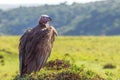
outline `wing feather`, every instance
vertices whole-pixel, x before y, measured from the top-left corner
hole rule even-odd
[[[24,62],[25,62],[25,52],[26,54],[25,46],[28,40],[29,40],[29,36],[30,34],[27,30],[21,38],[20,37],[19,50],[19,55],[20,69],[20,74],[22,77],[22,74],[26,74],[27,67],[26,66]]]

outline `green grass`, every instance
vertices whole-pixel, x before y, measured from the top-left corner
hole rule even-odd
[[[58,59],[66,59],[71,61],[71,63],[75,63],[78,66],[84,65],[86,70],[92,70],[92,71],[97,73],[98,74],[102,77],[106,78],[106,79],[110,78],[113,80],[119,80],[120,78],[120,37],[118,36],[111,36],[107,37],[105,36],[95,37],[91,36],[87,37],[83,36],[79,36],[75,37],[69,36],[65,37],[61,36],[59,37],[57,37],[56,41],[55,41],[51,55],[49,59],[49,60]],[[15,75],[19,72],[18,52],[18,50],[19,36],[1,36],[0,39],[0,55],[4,57],[0,60],[4,60],[4,66],[1,61],[0,63],[0,79],[5,80],[10,80]],[[106,65],[107,64],[111,64],[115,66],[117,68],[109,69],[103,69],[104,65]],[[63,55],[68,54],[69,56],[70,57],[66,57]]]

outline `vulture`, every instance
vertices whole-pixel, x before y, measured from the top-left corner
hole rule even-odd
[[[52,47],[53,47],[53,43],[55,39],[56,35],[57,37],[57,32],[55,28],[53,26],[49,25],[49,22],[53,19],[47,15],[41,15],[39,22],[39,24],[35,27],[32,29],[27,30],[21,37],[20,39],[19,48],[19,55],[20,71],[20,76],[22,77],[26,75],[27,74],[31,74],[33,72],[39,71],[44,65],[46,62],[51,53]]]

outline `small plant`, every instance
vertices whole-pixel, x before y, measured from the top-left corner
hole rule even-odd
[[[112,80],[113,73],[112,73],[108,71],[105,72],[105,73],[107,77],[107,80]]]
[[[1,59],[0,62],[2,66],[5,65],[4,59]]]
[[[103,69],[112,69],[116,68],[116,66],[110,63],[105,65],[104,64]]]
[[[16,77],[12,80],[30,80],[30,79],[29,75],[27,75],[24,77],[20,78],[20,76],[19,75],[15,76]]]
[[[71,66],[71,70],[79,73],[83,71],[84,71],[84,67],[78,67],[77,65],[73,64]]]
[[[0,57],[0,59],[3,59],[4,58],[1,54]]]
[[[4,63],[4,56],[0,55],[0,63],[3,67]]]
[[[93,71],[89,70],[87,71],[86,72],[86,73],[88,77],[88,78],[92,78],[96,75],[95,74]]]

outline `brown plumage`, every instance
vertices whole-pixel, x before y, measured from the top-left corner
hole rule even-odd
[[[19,53],[20,69],[20,76],[24,76],[25,74],[29,74],[33,72],[39,71],[43,66],[47,60],[50,55],[54,40],[55,40],[55,35],[56,37],[57,33],[54,27],[46,25],[47,26],[39,24],[36,27],[30,30],[26,31],[22,37],[20,39],[19,49]]]

